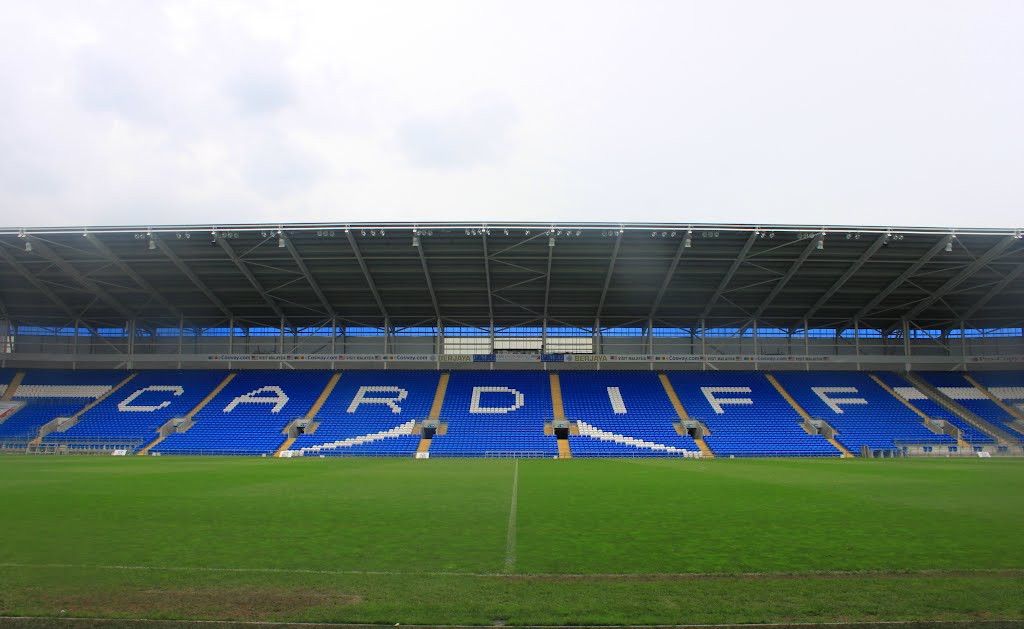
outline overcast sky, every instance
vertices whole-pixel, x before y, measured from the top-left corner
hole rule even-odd
[[[497,2],[259,2],[41,1],[0,1],[0,226],[315,221],[639,221],[981,226],[1024,226],[1024,1],[827,1]]]

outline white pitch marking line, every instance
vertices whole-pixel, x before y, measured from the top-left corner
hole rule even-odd
[[[516,460],[512,487],[511,504],[507,529],[506,549],[505,556],[504,573],[510,573],[514,571],[516,560],[516,537],[517,515],[518,489],[518,460]]]

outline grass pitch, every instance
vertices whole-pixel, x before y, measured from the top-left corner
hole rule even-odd
[[[1024,461],[1004,460],[473,460],[0,457],[0,615],[434,624],[619,624],[1024,619]]]

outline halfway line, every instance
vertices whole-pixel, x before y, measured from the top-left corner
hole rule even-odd
[[[505,573],[510,573],[514,571],[516,560],[516,537],[518,482],[518,460],[516,460],[512,487],[511,504],[507,528],[507,533],[504,570]]]

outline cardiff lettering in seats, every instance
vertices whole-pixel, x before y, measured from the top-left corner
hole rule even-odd
[[[140,389],[134,392],[123,400],[117,406],[119,411],[126,412],[153,412],[165,408],[171,404],[171,400],[166,400],[154,405],[133,405],[133,402],[139,397],[148,392],[168,392],[177,397],[183,395],[184,391],[183,387],[175,385],[152,385]]]
[[[243,395],[236,397],[224,408],[222,412],[227,413],[232,411],[240,404],[271,404],[274,406],[269,412],[277,414],[287,403],[290,399],[283,391],[281,387],[273,385],[258,388]],[[270,396],[260,395],[266,393],[272,393],[275,395]]]
[[[856,387],[812,387],[812,391],[837,414],[841,414],[845,411],[840,407],[841,404],[852,405],[865,405],[869,403],[866,399],[857,397],[832,397],[828,394],[837,393],[860,393]]]
[[[408,391],[398,386],[360,386],[356,395],[347,409],[347,413],[355,413],[359,406],[363,404],[375,404],[386,405],[391,409],[392,413],[399,414],[402,410],[398,403],[408,397]],[[388,397],[375,396],[371,397],[367,396],[368,393],[391,393],[392,395]]]
[[[608,396],[613,409],[614,414],[627,414],[627,410],[619,387],[607,387]]]
[[[474,386],[472,392],[470,408],[469,412],[473,414],[502,414],[516,411],[524,405],[525,399],[522,393],[515,389],[509,387],[499,386]],[[493,406],[483,407],[480,405],[481,397],[483,393],[492,394],[504,394],[512,396],[512,404],[507,406]]]
[[[738,387],[724,386],[720,387],[701,387],[701,390],[708,402],[717,414],[725,414],[724,405],[753,405],[753,400],[749,397],[717,397],[716,394],[721,393],[752,393],[751,387],[743,386]]]

